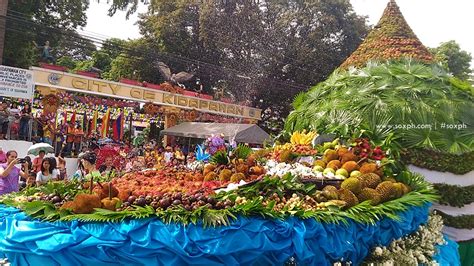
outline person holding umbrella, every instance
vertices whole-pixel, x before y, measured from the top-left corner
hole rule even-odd
[[[19,191],[19,180],[20,176],[26,179],[28,178],[28,174],[25,173],[19,168],[16,165],[23,161],[17,158],[18,156],[16,151],[11,150],[6,153],[7,157],[7,162],[3,164],[0,164],[0,195]],[[25,164],[24,167],[27,168],[27,163],[25,159],[23,162]]]
[[[54,149],[50,144],[46,143],[38,143],[33,145],[28,149],[27,154],[38,155],[33,161],[33,171],[36,173],[40,171],[41,171],[41,167],[43,158],[44,158],[47,153],[54,153]]]

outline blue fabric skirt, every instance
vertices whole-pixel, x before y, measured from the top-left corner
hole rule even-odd
[[[400,222],[385,218],[370,226],[350,221],[348,225],[324,224],[311,219],[304,220],[293,218],[282,220],[270,220],[254,217],[240,217],[228,226],[212,228],[204,228],[200,225],[165,224],[157,219],[128,220],[121,223],[44,222],[32,219],[16,208],[0,205],[0,256],[6,257],[14,265],[177,265],[283,265],[290,257],[294,257],[299,265],[331,265],[336,261],[351,261],[355,265],[360,264],[373,247],[379,245],[387,245],[393,240],[417,230],[418,226],[427,221],[429,205],[414,207],[400,214]],[[442,247],[436,259],[443,265],[459,265],[459,256],[454,241]]]

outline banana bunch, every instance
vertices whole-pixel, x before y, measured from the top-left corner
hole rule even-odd
[[[286,143],[282,145],[276,145],[274,148],[275,151],[284,150],[290,150],[292,148],[292,144],[290,143]]]
[[[318,134],[314,131],[307,132],[307,134],[305,130],[303,132],[295,131],[292,135],[290,140],[291,144],[298,145],[311,145],[311,144],[313,140]]]

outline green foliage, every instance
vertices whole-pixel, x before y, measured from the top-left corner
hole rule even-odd
[[[213,154],[210,160],[210,162],[215,164],[218,165],[226,165],[229,163],[229,159],[226,151],[220,150]]]
[[[470,64],[472,60],[471,54],[466,51],[462,50],[459,45],[456,41],[452,40],[447,42],[441,43],[438,47],[430,49],[433,54],[435,55],[435,59],[448,69],[454,76],[462,80],[467,80],[472,73],[472,71],[470,68]]]
[[[445,205],[447,205],[460,208],[467,204],[470,204],[474,202],[474,185],[469,186],[465,187],[458,186],[441,183],[437,183],[433,185],[438,192],[440,196],[439,203]]]
[[[427,65],[408,60],[379,63],[373,63],[361,69],[353,69],[346,71],[336,71],[325,81],[317,85],[307,92],[302,103],[288,116],[285,127],[289,131],[308,129],[315,129],[319,131],[349,137],[356,131],[375,139],[384,139],[390,135],[392,145],[408,148],[426,148],[453,153],[471,152],[474,148],[473,114],[474,104],[472,95],[457,87],[450,82],[450,76],[437,65]],[[460,125],[460,128],[452,128],[453,125]]]
[[[429,149],[417,148],[414,148],[403,151],[401,159],[407,164],[412,164],[419,167],[436,171],[445,172],[450,172],[456,174],[462,175],[474,170],[474,151],[469,152],[458,155],[439,151],[434,151]]]
[[[39,201],[28,202],[14,200],[23,197],[34,194],[40,191],[44,193],[58,193],[62,195],[75,195],[79,190],[74,190],[74,186],[59,182],[49,183],[45,186],[36,188],[30,188],[22,192],[10,194],[1,198],[0,203],[19,208],[32,217],[37,219],[51,221],[69,221],[78,220],[84,222],[118,222],[128,219],[158,218],[167,223],[201,223],[205,226],[214,226],[227,225],[238,216],[256,216],[271,219],[283,219],[293,216],[303,219],[314,219],[323,223],[338,223],[347,224],[347,218],[359,223],[372,224],[385,217],[397,220],[399,212],[404,211],[413,206],[420,206],[438,199],[431,186],[423,180],[421,176],[407,172],[398,177],[412,187],[412,191],[400,198],[374,206],[370,205],[369,202],[364,202],[346,210],[342,210],[336,207],[325,210],[306,210],[300,207],[291,209],[285,208],[280,211],[273,210],[274,202],[264,205],[262,195],[271,195],[275,193],[281,196],[296,193],[302,195],[311,195],[317,190],[314,184],[301,183],[290,173],[281,178],[266,177],[261,181],[249,186],[242,187],[235,191],[219,193],[216,197],[217,200],[229,200],[234,201],[238,196],[248,198],[247,203],[238,204],[226,209],[214,210],[204,206],[192,211],[188,211],[181,206],[175,206],[164,210],[160,209],[156,210],[149,206],[142,207],[133,206],[121,211],[113,211],[102,209],[96,209],[92,214],[75,214],[68,210],[57,208],[49,202]]]
[[[442,216],[445,226],[447,226],[460,229],[474,229],[474,215],[468,215],[452,216],[438,210],[436,210],[436,213]]]
[[[36,49],[32,42],[34,41],[41,46],[48,40],[53,49],[53,54],[58,58],[66,55],[76,59],[85,60],[95,48],[91,41],[78,38],[78,34],[74,30],[78,27],[85,26],[87,18],[85,12],[89,5],[89,0],[55,1],[35,1],[31,0],[19,1],[9,0],[8,6],[7,27],[5,38],[5,48],[4,52],[5,60],[4,64],[9,65],[26,68],[36,63],[39,58],[40,51]]]
[[[236,158],[241,159],[247,159],[250,154],[252,153],[252,149],[248,146],[244,144],[240,143],[242,144],[238,144],[237,148],[234,150],[233,154],[234,154]]]

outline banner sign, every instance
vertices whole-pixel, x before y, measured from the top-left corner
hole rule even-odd
[[[82,76],[69,73],[34,67],[33,68],[35,79],[35,84],[39,86],[53,87],[65,90],[85,93],[143,102],[151,102],[160,105],[180,108],[237,117],[261,120],[261,109],[227,103],[178,94],[121,83]]]
[[[7,97],[12,97],[17,98],[28,99],[32,100],[34,96],[34,88],[33,71],[24,69],[0,65],[0,96]]]

